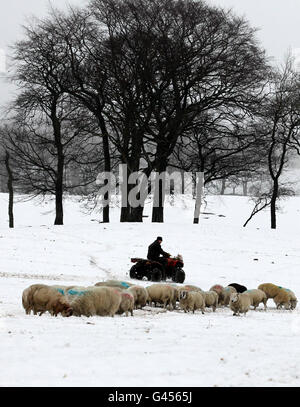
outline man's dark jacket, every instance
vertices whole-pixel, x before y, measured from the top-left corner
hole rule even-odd
[[[150,246],[149,244],[147,257],[150,261],[151,260],[157,261],[161,255],[165,257],[168,257],[168,253],[163,251],[159,242],[157,241],[159,240],[155,240]]]

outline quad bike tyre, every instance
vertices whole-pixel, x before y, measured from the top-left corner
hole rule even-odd
[[[137,271],[138,269],[136,265],[135,265],[131,267],[130,272],[130,278],[136,279],[140,279],[142,278],[138,275]]]
[[[173,281],[177,283],[183,283],[185,279],[185,272],[181,269],[177,269],[174,274]]]
[[[154,282],[158,282],[161,281],[162,277],[162,271],[158,268],[154,268],[150,273],[149,277],[150,277],[150,281]],[[149,278],[147,279],[149,280]]]

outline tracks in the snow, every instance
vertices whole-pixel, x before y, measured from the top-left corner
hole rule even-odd
[[[0,272],[0,278],[16,278],[20,279],[41,280],[46,280],[67,281],[79,281],[86,280],[88,276],[70,275],[55,275],[51,274],[47,275],[38,274],[18,273]],[[97,280],[99,280],[103,277],[95,276],[90,276],[89,275],[90,279]]]

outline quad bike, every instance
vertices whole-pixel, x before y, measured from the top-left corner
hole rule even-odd
[[[131,262],[137,263],[131,267],[130,272],[130,278],[137,279],[142,279],[146,277],[149,281],[158,282],[162,280],[170,279],[174,282],[179,283],[183,283],[185,279],[185,273],[182,268],[183,266],[183,261],[182,256],[179,255],[175,257],[170,257],[166,258],[166,265],[164,268],[160,262],[139,258],[131,258]]]

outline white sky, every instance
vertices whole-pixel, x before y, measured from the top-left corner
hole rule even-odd
[[[300,0],[206,0],[210,3],[228,8],[232,8],[237,14],[245,16],[253,27],[257,27],[259,30],[257,36],[263,47],[267,50],[267,54],[274,57],[274,62],[282,62],[288,50],[300,49]],[[8,1],[0,0],[0,48],[7,53],[9,52],[9,46],[22,36],[22,30],[21,25],[26,23],[26,17],[33,15],[40,17],[45,16],[51,3],[54,7],[65,8],[67,4],[76,5],[85,5],[88,0],[10,0]],[[3,66],[3,60],[0,53],[0,105],[4,104],[12,97],[13,91],[13,87],[5,82],[1,76],[1,63]]]

